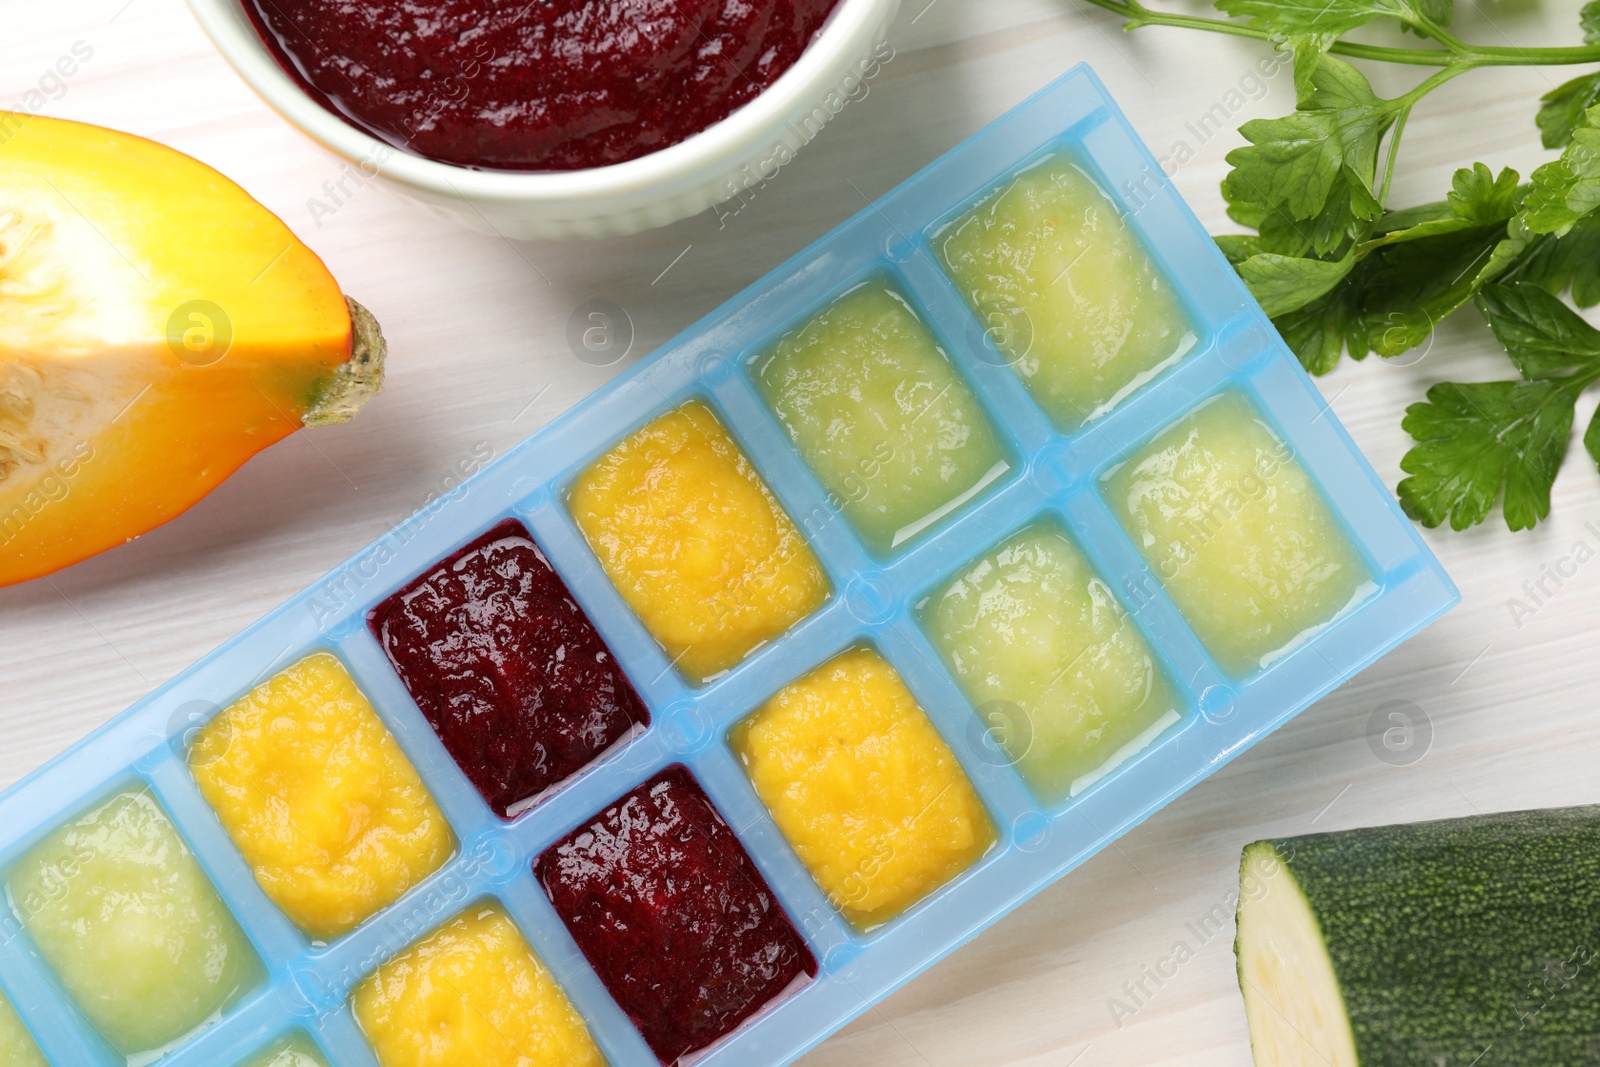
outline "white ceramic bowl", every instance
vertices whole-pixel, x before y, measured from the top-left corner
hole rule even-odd
[[[312,100],[281,68],[259,36],[239,0],[187,0],[201,25],[232,66],[275,110],[309,136],[404,197],[475,230],[517,238],[586,239],[634,233],[694,215],[750,189],[769,178],[850,101],[861,97],[874,74],[893,54],[882,43],[900,0],[841,0],[810,47],[773,85],[723,120],[677,144],[633,160],[604,167],[564,172],[480,171],[418,157],[373,137]]]

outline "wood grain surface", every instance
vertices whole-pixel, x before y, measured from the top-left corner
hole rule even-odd
[[[259,457],[188,514],[135,542],[49,578],[0,592],[0,786],[16,780],[341,561],[490,453],[501,453],[617,373],[576,359],[565,337],[573,310],[596,297],[621,305],[634,323],[636,359],[1079,60],[1091,62],[1157,154],[1190,157],[1174,174],[1179,188],[1213,232],[1229,230],[1217,189],[1239,122],[1292,107],[1290,75],[1255,80],[1264,45],[1156,27],[1125,36],[1112,17],[1077,0],[908,0],[890,36],[896,56],[826,131],[738,212],[710,213],[656,232],[591,244],[520,244],[467,233],[342,177],[345,169],[261,103],[212,49],[180,0],[5,0],[0,7],[0,102],[152,136],[222,169],[285,219],[384,324],[391,346],[388,389],[351,425],[298,434]],[[1597,800],[1600,562],[1573,563],[1576,543],[1600,550],[1600,476],[1576,448],[1556,488],[1552,522],[1531,534],[1507,534],[1497,515],[1480,531],[1427,535],[1465,594],[1460,608],[817,1049],[806,1067],[1248,1066],[1227,915],[1241,846],[1260,836]],[[1428,99],[1410,121],[1394,204],[1441,197],[1454,167],[1475,160],[1527,172],[1544,158],[1533,121],[1535,99],[1571,72],[1511,69],[1478,71]],[[1445,322],[1419,361],[1349,365],[1318,383],[1386,483],[1395,484],[1406,443],[1399,416],[1434,380],[1503,378],[1509,370],[1475,316]],[[1484,43],[1578,43],[1577,0],[1459,0],[1458,32]],[[1400,767],[1376,758],[1368,731],[1399,700],[1429,723],[1432,743],[1421,760]],[[93,54],[67,79],[49,73],[81,41]],[[1510,602],[1543,578],[1542,607],[1514,615]],[[1379,89],[1401,90],[1418,72],[1379,70]]]

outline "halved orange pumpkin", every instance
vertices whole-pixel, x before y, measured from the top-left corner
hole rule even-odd
[[[75,122],[0,111],[0,586],[44,575],[148,531],[186,510],[258,451],[301,428],[346,420],[381,386],[384,344],[375,320],[342,293],[324,264],[281,221],[226,177],[184,154],[141,138]]]

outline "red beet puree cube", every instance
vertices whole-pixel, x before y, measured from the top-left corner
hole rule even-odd
[[[726,1035],[797,980],[817,974],[815,960],[747,853],[686,768],[676,764],[637,788],[543,853],[533,867],[554,907],[611,994],[635,1024],[662,1064],[670,1064]]]
[[[650,715],[599,635],[521,523],[513,519],[500,523],[391,596],[369,614],[368,624],[410,693],[453,758],[491,806],[502,816],[578,771],[638,726],[648,725]]]

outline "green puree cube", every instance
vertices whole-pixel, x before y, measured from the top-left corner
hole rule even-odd
[[[1108,408],[1193,347],[1194,333],[1174,293],[1117,212],[1117,208],[1088,175],[1064,158],[1054,157],[1025,172],[960,218],[942,237],[942,259],[1005,358],[1058,428],[1069,432]]]
[[[1260,420],[1249,399],[1227,392],[1179,421],[1106,476],[1104,486],[1110,505],[1194,631],[1225,672],[1240,677],[1261,668],[1372,588],[1367,570],[1291,448]]]
[[[779,342],[755,364],[758,385],[801,454],[873,552],[882,555],[898,547],[982,491],[1008,469],[1001,446],[979,402],[929,332],[898,293],[882,283],[870,283],[850,291]]]
[[[1046,804],[1076,793],[1147,744],[1179,718],[1175,693],[1143,638],[1108,587],[1055,522],[1042,521],[1023,530],[965,568],[920,608],[921,624],[994,737],[1004,744],[1022,776]]]
[[[12,1006],[4,997],[0,997],[0,1067],[49,1067],[47,1062]]]
[[[161,806],[146,789],[121,794],[49,836],[27,853],[8,874],[6,890],[26,932],[78,1007],[114,1048],[130,1058],[164,1047],[211,1019],[259,982],[263,974],[259,958]]]
[[[309,1038],[300,1033],[290,1038],[279,1042],[246,1062],[245,1067],[326,1067],[325,1061]]]

